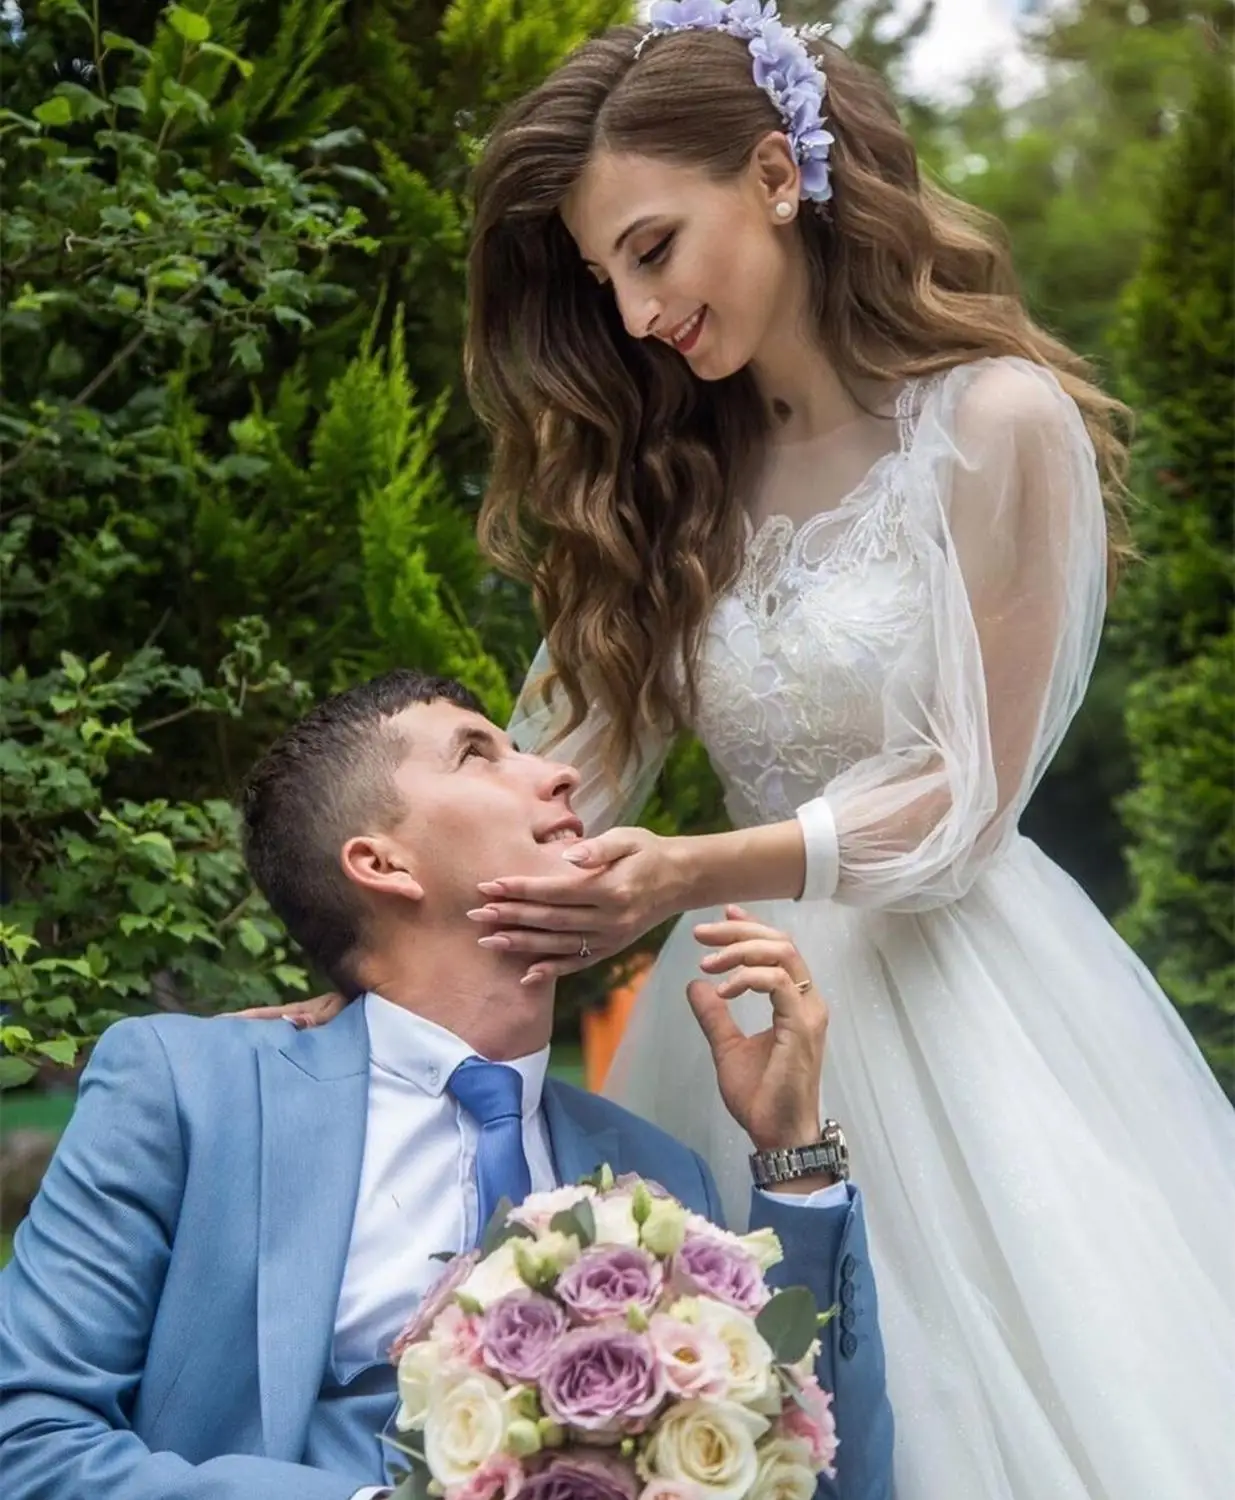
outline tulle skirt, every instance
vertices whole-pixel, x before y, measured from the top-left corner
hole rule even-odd
[[[824,903],[765,902],[758,916],[792,935],[832,1008],[823,1108],[845,1126],[867,1211],[897,1432],[897,1500],[1212,1500],[1235,1492],[1235,1116],[1169,1001],[1077,885],[1027,840],[1018,839],[958,903],[919,914],[895,914]],[[702,956],[690,928],[708,914],[690,913],[677,926],[641,996],[605,1092],[698,1150],[714,1170],[731,1223],[744,1223],[749,1202],[748,1142],[721,1104],[709,1054],[683,993]],[[766,998],[747,994],[732,1006],[747,1032],[769,1024]]]

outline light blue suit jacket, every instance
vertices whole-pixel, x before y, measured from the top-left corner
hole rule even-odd
[[[309,1431],[318,1414],[359,1182],[367,1112],[368,1040],[362,1006],[352,1004],[331,1025],[302,1032],[284,1024],[164,1017],[120,1021],[104,1035],[83,1075],[78,1104],[0,1280],[0,1489],[11,1500],[347,1500],[359,1486],[383,1481],[369,1410],[357,1405],[345,1473],[303,1464]],[[773,1279],[811,1286],[821,1307],[842,1306],[825,1335],[819,1379],[836,1393],[840,1478],[820,1491],[847,1500],[882,1500],[891,1493],[891,1422],[860,1196],[853,1190],[848,1208],[807,1210],[756,1196],[753,1223],[775,1227],[788,1256]],[[608,1101],[549,1080],[543,1103],[559,1178],[571,1182],[602,1163],[654,1179],[695,1210],[720,1219],[716,1190],[704,1162],[681,1145]]]

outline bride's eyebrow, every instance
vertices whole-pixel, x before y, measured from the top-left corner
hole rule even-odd
[[[612,253],[618,253],[628,238],[641,229],[655,222],[659,215],[644,215],[635,219],[623,229],[617,237],[612,248]],[[600,266],[585,257],[585,263],[589,269],[596,271],[603,270]]]

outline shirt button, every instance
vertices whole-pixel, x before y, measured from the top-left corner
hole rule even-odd
[[[427,1073],[428,1079],[431,1085],[435,1085],[439,1082],[440,1073],[438,1067],[434,1066],[430,1066]]]

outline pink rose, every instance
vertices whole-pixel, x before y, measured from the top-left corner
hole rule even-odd
[[[621,1246],[598,1245],[585,1251],[558,1279],[555,1290],[557,1296],[578,1322],[594,1323],[606,1318],[623,1316],[629,1306],[634,1305],[647,1312],[656,1306],[664,1285],[664,1270],[654,1256],[641,1249]]]
[[[832,1393],[823,1391],[815,1377],[798,1381],[798,1392],[806,1408],[792,1400],[787,1402],[780,1418],[782,1428],[786,1436],[802,1440],[809,1448],[811,1466],[831,1477],[835,1476],[834,1462],[838,1446],[834,1416],[831,1409],[833,1398]]]
[[[730,1355],[724,1343],[709,1329],[686,1323],[665,1314],[656,1314],[649,1320],[648,1337],[656,1353],[669,1391],[676,1396],[686,1398],[718,1398],[728,1394]]]
[[[541,1402],[546,1415],[557,1423],[591,1433],[608,1435],[641,1431],[664,1397],[665,1385],[661,1367],[649,1340],[618,1323],[577,1329],[561,1339],[541,1374]]]
[[[432,1341],[439,1345],[446,1360],[463,1364],[479,1369],[486,1368],[482,1344],[482,1321],[477,1315],[466,1313],[456,1302],[447,1305],[434,1321],[431,1332]]]
[[[539,1378],[555,1347],[567,1328],[566,1315],[557,1303],[536,1293],[526,1291],[512,1293],[491,1304],[485,1314],[481,1331],[481,1343],[485,1362],[505,1378],[521,1381],[533,1381]]]
[[[671,1279],[675,1288],[689,1295],[703,1294],[753,1316],[765,1305],[771,1296],[758,1263],[737,1244],[691,1232],[671,1261]]]
[[[635,1500],[638,1485],[632,1469],[613,1457],[596,1453],[574,1450],[555,1455],[542,1467],[530,1474],[518,1500]]]
[[[525,1484],[525,1473],[518,1460],[503,1452],[483,1463],[463,1484],[446,1489],[447,1500],[514,1500]]]
[[[686,1481],[669,1479],[657,1476],[649,1480],[640,1493],[638,1500],[702,1500],[702,1490]]]
[[[473,1250],[464,1255],[455,1256],[446,1266],[443,1272],[428,1290],[411,1318],[398,1335],[390,1350],[390,1360],[396,1364],[407,1347],[426,1339],[438,1316],[451,1302],[458,1287],[466,1280],[481,1258],[479,1250]]]

